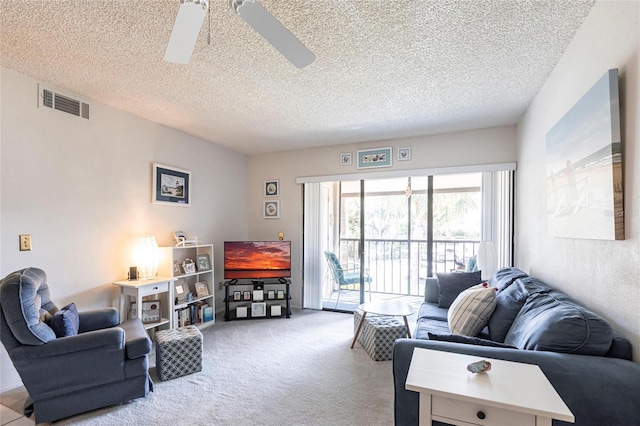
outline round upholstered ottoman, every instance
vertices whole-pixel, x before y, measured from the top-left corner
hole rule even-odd
[[[187,326],[168,330],[160,330],[155,333],[156,349],[156,367],[159,378],[164,381],[194,373],[202,370],[202,358],[203,336],[196,326]]]

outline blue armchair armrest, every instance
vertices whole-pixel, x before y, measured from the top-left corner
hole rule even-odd
[[[79,312],[79,333],[107,328],[116,326],[120,323],[119,312],[114,308],[104,308],[100,309]]]

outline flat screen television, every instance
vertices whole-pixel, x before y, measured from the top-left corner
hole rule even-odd
[[[291,241],[226,241],[224,244],[224,279],[230,280],[235,279],[245,279],[258,280],[268,278],[291,278]]]

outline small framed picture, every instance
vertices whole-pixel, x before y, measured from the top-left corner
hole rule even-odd
[[[277,299],[285,299],[285,291],[283,290],[278,290],[277,293]]]
[[[257,290],[254,290],[253,293],[253,300],[256,301],[260,301],[264,300],[264,291],[261,289]]]
[[[185,259],[182,266],[183,266],[184,272],[185,274],[189,274],[197,272],[196,271],[196,267],[194,262],[190,259]]]
[[[176,168],[156,163],[153,163],[152,203],[157,204],[163,204],[189,207],[191,203],[191,198],[190,189],[191,183],[189,171]]]
[[[242,295],[240,291],[234,291],[233,296],[233,300],[236,301],[241,301],[242,299]]]
[[[411,158],[411,148],[409,147],[404,147],[402,148],[398,148],[397,158],[399,161],[403,161],[410,160]]]
[[[179,275],[182,273],[180,267],[177,260],[175,260],[173,266],[173,272],[174,276]]]
[[[247,316],[247,307],[245,306],[240,306],[236,308],[236,318],[246,318]]]
[[[341,153],[340,156],[340,165],[343,166],[347,166],[352,164],[352,154],[350,153]]]
[[[186,234],[182,231],[174,231],[174,239],[176,243],[176,244],[181,243],[187,240],[187,238]]]
[[[175,297],[178,302],[184,302],[186,299],[186,293],[185,289],[182,284],[176,284],[174,288]]]
[[[265,197],[275,197],[279,196],[279,180],[269,180],[264,182]]]
[[[280,216],[280,200],[264,200],[263,205],[263,218],[268,219],[278,219]]]
[[[281,307],[280,305],[271,305],[271,313],[270,313],[272,317],[277,317],[281,316],[282,312]]]
[[[264,302],[259,302],[257,303],[252,303],[251,306],[251,316],[254,317],[262,317],[266,316],[266,303]]]
[[[202,281],[204,282],[199,282],[195,283],[196,293],[197,297],[204,297],[209,295],[208,287],[206,282]]]
[[[275,299],[275,291],[273,290],[269,290],[267,294],[267,299],[271,300]]]
[[[209,255],[207,254],[199,254],[198,253],[197,258],[198,271],[204,271],[209,270],[211,269]]]
[[[364,150],[357,150],[357,168],[360,169],[367,168],[390,167],[392,166],[392,147],[387,147],[383,148],[380,148]]]
[[[143,323],[147,324],[148,323],[153,323],[160,322],[161,318],[160,309],[160,300],[152,300],[148,301],[142,301],[142,315],[141,319]]]
[[[243,300],[248,301],[250,301],[252,296],[250,291],[244,291],[243,294]]]

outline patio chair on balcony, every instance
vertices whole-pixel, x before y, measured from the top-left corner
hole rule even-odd
[[[335,254],[329,251],[325,251],[325,255],[331,272],[331,277],[338,288],[338,295],[334,309],[337,307],[342,290],[354,290],[360,287],[360,267],[349,267],[345,269],[341,265],[339,260]],[[371,300],[370,285],[372,279],[369,275],[367,270],[365,270],[364,282],[365,284],[365,292],[369,286],[369,300]]]

